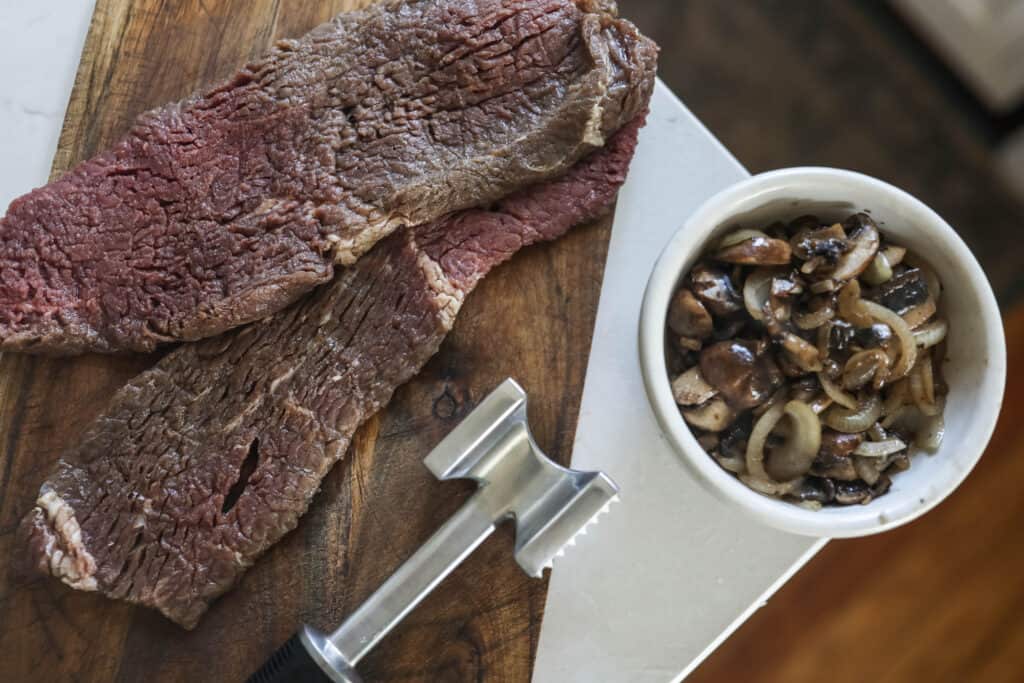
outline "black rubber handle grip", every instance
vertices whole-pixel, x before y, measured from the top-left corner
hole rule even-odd
[[[311,656],[300,639],[299,634],[295,634],[274,653],[259,670],[247,679],[247,683],[331,683],[331,681]]]

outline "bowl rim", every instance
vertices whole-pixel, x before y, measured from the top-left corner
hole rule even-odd
[[[757,174],[728,187],[705,201],[673,235],[658,259],[648,281],[640,313],[639,336],[640,365],[647,397],[661,430],[681,460],[702,485],[721,500],[745,511],[750,517],[783,531],[815,537],[854,537],[882,532],[910,522],[932,509],[954,491],[972,471],[992,436],[1002,403],[1006,378],[1005,338],[999,308],[989,282],[976,258],[950,225],[924,203],[891,184],[857,172],[827,167],[795,167]],[[700,446],[680,415],[671,393],[664,353],[665,319],[669,301],[687,261],[702,250],[717,226],[756,207],[758,199],[796,184],[834,190],[840,202],[843,187],[884,196],[912,214],[914,227],[931,234],[966,270],[972,282],[985,332],[984,346],[990,359],[982,375],[996,387],[974,413],[970,428],[977,451],[957,459],[965,466],[941,487],[918,492],[921,501],[901,513],[891,516],[871,505],[827,508],[821,511],[813,511],[757,493],[715,463]]]

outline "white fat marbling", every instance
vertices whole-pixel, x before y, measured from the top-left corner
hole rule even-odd
[[[4,214],[11,200],[46,182],[95,0],[0,0],[0,215]]]

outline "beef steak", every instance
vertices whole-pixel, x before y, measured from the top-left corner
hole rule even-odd
[[[0,349],[66,354],[86,351],[151,350],[162,342],[200,339],[269,315],[332,277],[335,264],[349,264],[397,227],[427,223],[456,210],[484,205],[526,185],[557,177],[640,111],[653,78],[657,49],[630,24],[614,17],[614,3],[592,0],[389,0],[362,11],[343,14],[298,40],[286,40],[227,81],[183,101],[141,115],[125,139],[50,184],[14,201],[0,224]]]
[[[20,527],[31,566],[78,588],[153,607],[186,628],[193,628],[212,600],[230,588],[263,552],[297,524],[327,472],[343,456],[357,427],[387,403],[395,389],[414,375],[438,349],[466,296],[490,269],[527,245],[559,237],[577,223],[594,218],[608,209],[625,177],[642,121],[639,117],[563,176],[507,197],[488,209],[468,210],[422,226],[398,230],[312,295],[263,321],[174,351],[120,390],[77,447],[58,463]]]

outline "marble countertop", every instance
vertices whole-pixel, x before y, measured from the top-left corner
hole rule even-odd
[[[0,215],[4,214],[10,201],[47,181],[65,112],[94,5],[94,0],[46,0],[42,2],[7,0],[0,3],[0,151]]]

